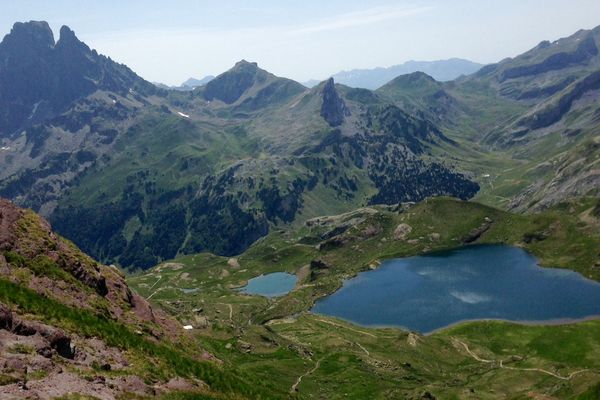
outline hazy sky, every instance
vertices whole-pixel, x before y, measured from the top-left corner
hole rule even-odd
[[[198,77],[223,72],[241,59],[258,62],[260,66],[278,75],[303,81],[313,78],[321,79],[341,70],[395,65],[408,60],[431,60],[459,57],[487,64],[521,53],[545,39],[553,40],[600,24],[600,0],[430,0],[398,1],[314,0],[217,1],[81,0],[76,1],[60,0],[0,0],[0,34],[7,34],[15,21],[47,20],[57,35],[61,25],[68,25],[91,47],[130,67],[147,80],[177,85],[191,76]]]

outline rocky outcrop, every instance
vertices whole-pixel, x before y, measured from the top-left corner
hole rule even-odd
[[[361,230],[360,235],[362,239],[367,239],[378,235],[382,232],[383,228],[378,224],[369,224]]]
[[[125,323],[142,324],[152,324],[150,331],[156,338],[165,335],[175,338],[180,332],[178,324],[161,311],[155,309],[143,298],[131,291],[122,274],[118,269],[100,264],[83,253],[72,244],[54,234],[48,222],[31,211],[19,208],[8,200],[0,199],[0,269],[3,278],[28,287],[39,293],[53,298],[72,307],[91,309],[95,311],[94,307],[99,307],[103,313],[107,310],[112,317]],[[15,273],[20,270],[30,270],[27,279],[20,279],[23,274]],[[0,313],[0,326],[7,326],[9,320],[1,317],[4,313]]]
[[[474,242],[478,240],[491,226],[493,222],[490,218],[486,217],[485,216],[484,220],[480,226],[472,230],[463,238],[462,242],[465,244],[469,244]]]
[[[201,380],[189,380],[179,377],[175,377],[163,383],[150,384],[139,377],[129,367],[133,365],[128,359],[128,354],[121,349],[109,346],[99,338],[84,338],[38,321],[23,318],[12,312],[9,307],[0,303],[0,375],[2,379],[0,386],[0,398],[14,399],[25,398],[49,400],[77,393],[85,397],[113,400],[124,394],[153,397],[161,393],[185,390],[194,391],[208,388]]]
[[[412,227],[409,225],[405,223],[401,223],[395,228],[394,233],[394,238],[397,240],[406,240],[408,236],[412,231]]]
[[[75,350],[71,344],[71,339],[63,330],[38,322],[25,320],[12,313],[9,307],[0,303],[0,329],[11,333],[17,336],[26,337],[37,336],[37,340],[32,341],[35,345],[32,349],[39,354],[48,358],[52,356],[52,351],[64,358],[73,359],[75,354]]]
[[[336,127],[342,124],[346,116],[351,115],[345,103],[336,90],[333,78],[329,78],[326,82],[322,90],[322,96],[323,100],[320,114],[331,127]]]
[[[70,244],[58,238],[52,231],[48,222],[29,211],[21,209],[7,200],[0,199],[0,226],[2,230],[0,234],[0,251],[11,254],[16,254],[30,260],[45,260],[48,264],[46,268],[58,267],[66,271],[84,285],[93,288],[95,292],[102,296],[108,295],[106,276],[100,273],[101,266],[79,252]]]
[[[319,276],[324,274],[328,272],[332,267],[330,264],[320,259],[313,259],[310,263],[310,273],[311,281],[312,281],[316,280]]]

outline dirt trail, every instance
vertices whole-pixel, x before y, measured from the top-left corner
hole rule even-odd
[[[363,346],[359,343],[358,342],[354,342],[355,344],[365,352],[367,356],[370,356],[370,352]]]
[[[315,318],[315,320],[322,322],[339,327],[345,329],[355,332],[370,336],[374,338],[377,338],[377,336],[371,333],[359,330],[330,321],[325,320],[323,319]]]
[[[301,382],[303,378],[313,373],[318,369],[323,358],[322,358],[318,360],[317,361],[314,367],[302,375],[298,377],[296,381],[292,386],[289,392],[293,392],[297,391],[298,386]]]
[[[233,308],[232,304],[228,303],[216,303],[214,304],[224,305],[228,307],[229,311],[229,318],[232,322],[233,320]]]
[[[506,366],[503,364],[503,360],[494,360],[484,359],[480,357],[472,351],[471,351],[466,343],[458,339],[454,338],[452,340],[456,343],[460,344],[470,356],[479,362],[492,364],[497,363],[501,369],[505,369],[519,371],[525,371],[538,372],[546,374],[562,380],[570,380],[575,376],[582,373],[587,372],[593,372],[592,370],[586,369],[575,371],[568,375],[564,376],[554,373],[550,371],[538,368],[523,368]]]
[[[150,290],[152,290],[158,283],[162,278],[162,276],[160,275],[158,275],[158,279],[157,280],[149,289]],[[159,290],[160,292],[160,288],[159,288],[151,294],[146,298],[148,300],[154,296]]]

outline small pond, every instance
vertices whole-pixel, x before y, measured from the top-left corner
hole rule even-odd
[[[276,272],[252,278],[248,281],[247,285],[241,288],[240,291],[249,294],[255,294],[267,297],[276,297],[285,295],[291,291],[295,287],[297,280],[296,275],[282,272]]]
[[[464,320],[493,319],[540,323],[582,318],[600,315],[600,284],[587,279],[575,272],[563,269],[543,268],[538,266],[535,258],[520,248],[500,245],[479,245],[407,258],[386,260],[377,270],[361,273],[356,277],[345,282],[341,289],[316,303],[311,311],[337,317],[365,326],[395,326],[426,333]]]

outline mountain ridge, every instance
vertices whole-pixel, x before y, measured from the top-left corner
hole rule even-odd
[[[442,83],[421,72],[400,76],[377,91],[353,88],[328,79],[310,90],[289,79],[277,77],[244,59],[205,85],[191,91],[162,90],[139,91],[120,84],[123,71],[107,61],[110,68],[103,69],[102,59],[84,49],[75,54],[89,54],[117,85],[106,85],[85,97],[74,100],[65,111],[25,130],[24,136],[3,139],[0,155],[0,193],[46,214],[60,233],[75,240],[84,250],[103,261],[141,269],[182,253],[205,251],[234,256],[274,228],[326,213],[338,213],[364,204],[418,201],[430,196],[447,195],[468,199],[474,196],[508,207],[513,199],[521,199],[517,208],[529,209],[548,205],[521,194],[538,192],[526,188],[541,179],[551,181],[555,173],[540,162],[546,157],[559,157],[561,153],[547,146],[528,145],[548,140],[543,134],[528,135],[510,150],[494,145],[492,137],[504,137],[511,124],[546,99],[518,99],[507,88],[525,78],[514,78],[501,82],[498,74],[481,73]],[[577,51],[577,37],[547,50],[547,46],[524,57],[535,64],[555,53]],[[582,192],[567,184],[564,191],[548,197],[554,202]],[[581,138],[575,134],[561,134],[569,148],[591,134],[586,131]],[[577,81],[593,64],[567,67]],[[511,175],[510,164],[528,165],[526,174]],[[580,180],[593,191],[595,181],[593,177]],[[570,168],[570,179],[578,180],[576,169]],[[579,147],[577,151],[594,151],[595,147]],[[558,186],[538,184],[544,191]],[[577,109],[582,100],[573,100]],[[593,102],[584,106],[593,111]]]
[[[125,95],[129,90],[135,90],[148,95],[157,92],[155,87],[138,76],[125,66],[114,62],[109,58],[102,56],[77,39],[73,31],[65,26],[61,27],[59,40],[55,43],[53,34],[46,22],[16,23],[0,46],[0,61],[3,66],[0,77],[3,90],[0,94],[0,104],[3,110],[0,114],[0,136],[4,137],[16,133],[20,128],[34,125],[64,112],[73,101],[89,95],[98,90],[108,90]]]

